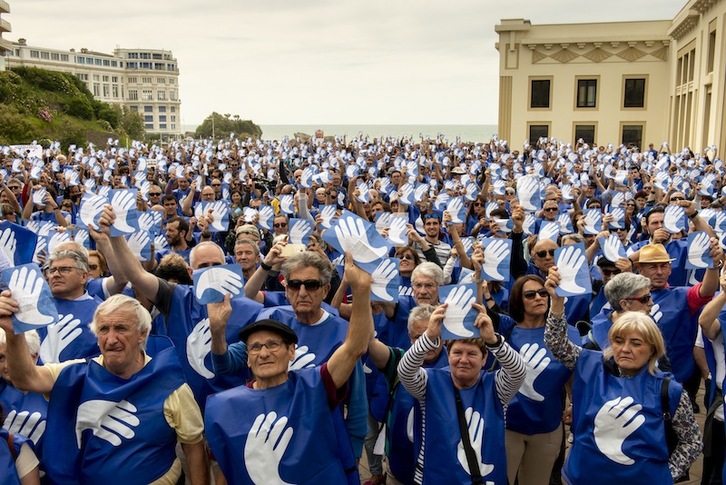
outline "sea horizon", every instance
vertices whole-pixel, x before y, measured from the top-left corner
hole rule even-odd
[[[291,137],[296,133],[314,134],[316,130],[322,130],[326,136],[339,136],[354,137],[361,133],[372,138],[391,136],[399,138],[405,136],[417,138],[421,137],[434,139],[441,134],[447,141],[454,141],[458,139],[465,142],[482,142],[489,141],[492,136],[497,133],[497,124],[455,124],[447,125],[425,124],[260,124],[263,133],[262,140],[279,140],[286,136]],[[184,131],[192,131],[196,130],[196,125],[184,125]]]

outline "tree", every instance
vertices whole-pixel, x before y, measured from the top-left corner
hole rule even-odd
[[[214,134],[216,138],[225,137],[231,132],[238,136],[250,136],[256,138],[261,137],[262,131],[260,127],[250,120],[244,120],[240,119],[239,115],[233,115],[227,114],[223,115],[213,111],[196,130],[197,137],[210,137]]]
[[[145,136],[145,129],[143,117],[137,112],[129,110],[124,108],[121,113],[120,117],[119,126],[126,134],[130,138],[134,140],[143,140]]]

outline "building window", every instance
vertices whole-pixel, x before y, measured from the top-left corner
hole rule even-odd
[[[100,81],[100,76],[98,75],[93,75],[93,80],[96,81]]]
[[[642,147],[643,131],[643,125],[622,125],[622,130],[621,143],[627,147]]]
[[[713,72],[714,68],[715,54],[717,46],[716,41],[716,30],[712,30],[709,34],[708,46],[707,61],[706,72],[709,73]]]
[[[162,55],[159,53],[153,53],[152,56],[152,58],[156,60],[160,60],[162,59]]]
[[[585,143],[593,147],[595,140],[595,125],[575,125],[575,136],[574,138],[577,143],[581,139]]]
[[[51,60],[59,61],[60,60],[60,56],[59,53],[51,53]]]
[[[150,77],[142,77],[142,83],[147,84],[151,84],[152,82],[152,78]]]
[[[157,70],[164,70],[164,64],[162,63],[154,63],[154,69]]]
[[[162,122],[166,122],[167,120],[167,116],[165,115],[160,115],[159,117],[159,121]]]
[[[88,74],[80,73],[76,74],[76,76],[80,79],[84,81],[88,81],[89,79],[89,78]]]
[[[172,78],[169,79],[169,83],[170,85],[174,85],[176,84],[176,80]]]
[[[95,65],[100,66],[102,66],[102,60],[97,58],[96,60],[95,58]]]
[[[167,71],[175,71],[175,64],[167,64]]]
[[[105,75],[103,76],[102,77],[103,82],[109,82],[109,76]]]
[[[50,53],[48,52],[43,51],[39,54],[41,54],[41,59],[44,59],[49,60],[50,58]]]
[[[119,96],[119,88],[117,84],[113,84],[115,85],[112,85],[112,97],[114,98],[118,98]]]
[[[166,79],[162,77],[157,77],[157,83],[160,84],[166,84]]]
[[[176,129],[176,125],[172,123],[171,126],[171,130],[175,130]]]
[[[646,82],[645,78],[630,78],[625,80],[624,93],[623,108],[645,108],[645,86]]]
[[[100,84],[98,83],[94,83],[93,86],[93,94],[95,97],[99,97],[100,95]]]
[[[159,129],[167,129],[167,125],[164,123],[163,123],[159,125]]]
[[[129,100],[135,101],[138,100],[138,91],[134,89],[130,89],[128,92],[129,96]]]
[[[551,83],[549,79],[545,79],[543,80],[531,80],[531,89],[530,108],[550,108],[550,93]]]
[[[143,69],[151,69],[152,67],[152,63],[148,62],[141,62],[140,64],[140,68]]]
[[[118,83],[118,76],[112,76],[111,79],[113,83]]]
[[[130,62],[128,63],[127,64],[127,68],[130,69],[138,69],[138,63],[134,62]]]
[[[161,113],[165,113],[166,111],[166,106],[162,105],[160,106],[158,106],[158,112]]]
[[[103,84],[103,97],[108,98],[110,95],[110,86],[107,84]]]
[[[153,112],[153,106],[147,105],[145,105],[144,108],[144,112],[147,113]]]
[[[154,128],[154,127],[153,123],[145,123],[145,129],[149,130],[153,130]]]
[[[143,90],[142,91],[142,100],[147,101],[152,101],[153,99],[153,92],[154,91],[145,89]]]
[[[170,117],[170,121],[173,123],[176,122],[176,117],[175,115],[171,115]]]
[[[116,67],[118,66],[117,61],[113,60],[111,61],[111,65],[112,67]]]
[[[40,58],[40,52],[37,50],[31,50],[30,53],[30,57],[33,58]]]
[[[176,113],[176,108],[175,106],[171,106],[170,108],[170,112],[172,113]]]
[[[139,54],[139,57],[142,59],[150,59],[150,53],[146,52],[143,52]]]
[[[64,62],[69,62],[69,55],[67,54],[61,54],[60,57],[61,61]]]
[[[110,66],[110,60],[106,59],[103,60],[103,65],[106,66]]]
[[[130,52],[127,57],[129,59],[138,59],[138,53]]]
[[[597,101],[597,79],[579,79],[577,82],[577,108],[595,108]]]
[[[137,78],[135,77],[129,77],[128,79],[128,83],[133,84],[137,83]]]
[[[543,125],[533,124],[529,126],[529,138],[530,142],[534,144],[538,140],[541,138],[545,138],[549,137],[549,125]]]
[[[175,90],[171,90],[173,91],[170,91],[170,100],[173,101],[177,101],[177,94]]]
[[[133,105],[129,106],[129,109],[134,112],[138,112],[139,111],[139,107],[136,105]]]
[[[161,101],[165,101],[166,99],[166,91],[164,90],[158,90],[157,93],[157,100]]]
[[[153,122],[154,120],[154,116],[152,115],[144,115],[144,121],[147,122]]]

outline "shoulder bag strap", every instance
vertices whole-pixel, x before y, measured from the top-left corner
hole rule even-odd
[[[454,385],[454,391],[459,425],[461,437],[467,460],[473,485],[483,484],[483,480],[481,476],[478,460],[475,452],[471,444],[463,406],[459,391]]]

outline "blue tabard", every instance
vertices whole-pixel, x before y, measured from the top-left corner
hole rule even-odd
[[[590,316],[595,315],[599,313],[607,302],[607,298],[605,297],[604,290],[604,283],[595,297],[591,302],[590,307]]]
[[[594,343],[598,345],[599,349],[603,350],[609,347],[609,332],[613,322],[611,321],[610,316],[612,314],[612,310],[603,310],[592,319],[592,328],[587,337]]]
[[[551,360],[542,373],[537,377],[532,386],[535,392],[543,397],[539,401],[537,395],[533,398],[524,395],[522,386],[507,407],[507,419],[506,428],[519,433],[529,435],[551,432],[558,428],[562,420],[565,384],[570,377],[571,371],[558,362],[544,342],[544,326],[537,328],[525,328],[515,326],[508,338],[509,343],[521,356],[521,349],[526,344],[535,345],[546,350],[546,358]],[[575,328],[568,325],[568,337],[574,343],[578,343],[580,339],[579,334]],[[527,361],[527,372],[531,373],[534,366]]]
[[[670,287],[672,288],[651,291],[653,302],[660,306],[659,311],[664,314],[657,323],[665,342],[667,355],[671,363],[674,375],[678,382],[685,382],[693,373],[695,369],[695,363],[693,357],[693,348],[697,334],[697,320],[691,315],[687,298],[688,287]]]
[[[43,395],[29,392],[27,393],[20,391],[0,378],[0,409],[7,421],[8,414],[12,411],[16,412],[15,420],[20,419],[26,426],[29,431],[29,436],[25,436],[39,457],[42,447],[42,438],[46,424],[48,404]],[[31,421],[37,423],[32,426]],[[6,429],[9,427],[2,425]]]
[[[366,393],[368,400],[369,411],[376,421],[381,422],[385,419],[385,412],[388,407],[389,397],[388,388],[385,377],[378,369],[366,353],[363,358],[364,369],[366,385]],[[374,322],[374,328],[379,339],[389,322],[385,315],[385,311],[373,316]]]
[[[201,323],[208,318],[206,305],[199,304],[194,295],[194,290],[193,286],[179,284],[174,287],[169,313],[166,319],[167,325],[167,336],[171,339],[175,346],[187,381],[193,392],[200,409],[204,409],[204,404],[209,394],[233,387],[242,384],[249,376],[222,375],[218,376],[214,374],[211,362],[211,335],[208,329],[199,335],[193,332],[198,325],[208,325],[208,321]],[[228,343],[238,342],[238,333],[245,326],[256,321],[262,305],[241,295],[231,299],[232,312],[226,328],[226,338]],[[203,339],[205,343],[203,362],[192,362],[193,355],[188,354],[189,345],[195,337]]]
[[[411,310],[417,306],[413,296],[400,296],[397,304],[393,321],[389,325],[388,330],[385,335],[386,341],[380,340],[385,344],[392,347],[400,348],[407,350],[412,346],[408,332],[408,318]]]
[[[404,484],[410,484],[414,482],[414,474],[416,462],[414,451],[413,436],[409,437],[408,428],[409,415],[413,412],[414,406],[418,407],[415,398],[406,390],[404,386],[397,382],[393,396],[393,401],[387,423],[386,454],[392,474],[400,482]],[[448,366],[448,356],[444,348],[435,361],[429,364],[424,364],[425,368],[441,369]]]
[[[336,442],[335,419],[330,409],[324,385],[320,373],[320,367],[291,371],[286,382],[271,389],[255,390],[242,386],[208,397],[205,415],[205,431],[210,446],[227,480],[231,485],[252,484],[245,457],[245,447],[254,422],[258,416],[274,412],[279,420],[283,415],[287,420],[286,429],[290,428],[294,431],[287,447],[282,454],[277,470],[264,469],[257,473],[269,473],[269,480],[277,476],[286,483],[305,484],[346,484],[346,478]]]
[[[415,407],[414,422],[414,446],[417,456],[424,438],[425,448],[423,460],[423,484],[471,483],[471,478],[457,458],[457,448],[461,438],[450,368],[443,369],[426,369],[428,376],[425,403],[426,419],[425,430],[422,429],[420,405]],[[482,372],[480,379],[472,388],[459,390],[464,410],[470,407],[479,412],[485,422],[481,450],[482,463],[495,466],[489,474],[482,472],[484,484],[507,485],[507,475],[504,433],[504,411],[495,390],[495,379],[493,373]]]
[[[620,483],[624,484],[639,483],[646,477],[650,484],[673,484],[668,465],[669,454],[665,438],[664,424],[661,403],[661,386],[665,374],[650,375],[646,367],[634,377],[622,378],[614,376],[604,367],[602,352],[583,349],[576,364],[573,387],[573,416],[572,431],[574,435],[574,443],[563,469],[563,478],[567,484],[605,484]],[[611,443],[611,447],[622,450],[623,456],[608,457],[598,446],[595,437],[595,417],[607,403],[616,399],[631,397],[634,403],[643,407],[636,415],[644,417],[644,423],[625,438],[620,447]],[[675,413],[682,391],[681,385],[671,379],[669,386],[670,415]],[[614,429],[605,429],[604,434],[609,435],[614,434]],[[614,425],[608,421],[610,428]]]
[[[159,353],[138,372],[128,380],[119,378],[94,361],[83,364],[71,365],[62,370],[51,392],[43,460],[47,474],[52,483],[65,484],[81,484],[96,483],[126,485],[133,483],[149,483],[163,476],[169,469],[175,459],[176,432],[167,422],[164,415],[163,404],[167,397],[184,383],[183,373],[173,349],[169,348]],[[121,437],[112,433],[118,440],[118,444],[114,444],[93,434],[93,429],[85,429],[77,439],[77,410],[86,403],[94,400],[118,402],[126,401],[136,407],[134,414],[139,421],[124,426],[133,432],[133,438]],[[101,420],[114,418],[105,415]],[[79,450],[78,438],[82,441]]]
[[[14,448],[12,452],[10,451],[8,442],[7,441],[9,435],[7,431],[1,428],[0,429],[0,476],[4,485],[20,485],[20,481],[17,474],[17,471],[13,454],[18,455],[22,444],[22,437],[14,436],[13,442]]]
[[[63,362],[68,360],[92,357],[96,356],[100,354],[96,336],[92,333],[89,326],[93,318],[93,314],[102,300],[85,295],[87,297],[77,300],[53,299],[58,311],[60,318],[69,315],[73,315],[73,319],[80,319],[80,324],[68,335],[74,335],[78,329],[80,332],[62,351],[59,346],[65,345],[61,341],[66,339],[57,342],[58,347],[54,351],[60,350],[58,354],[59,358],[57,362]],[[49,332],[49,327],[42,327],[37,330],[42,343],[46,338]],[[52,331],[57,328],[58,323],[50,326]]]

